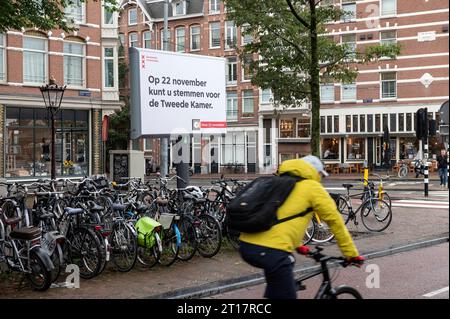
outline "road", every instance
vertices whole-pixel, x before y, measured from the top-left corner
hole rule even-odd
[[[333,282],[334,286],[345,284],[356,288],[365,299],[449,299],[449,243],[438,245],[397,254],[390,256],[368,260],[362,268],[351,267],[344,269],[334,269],[330,272],[340,276]],[[209,297],[208,299],[261,299],[266,285],[262,284]],[[305,282],[307,289],[298,293],[298,298],[312,299],[321,282],[321,277],[315,277]],[[379,271],[379,288],[374,277],[377,268]],[[366,286],[366,281],[375,287],[370,288]]]

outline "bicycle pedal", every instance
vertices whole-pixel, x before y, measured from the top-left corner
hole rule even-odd
[[[305,285],[301,282],[296,282],[296,290],[299,291],[306,290],[306,285]]]

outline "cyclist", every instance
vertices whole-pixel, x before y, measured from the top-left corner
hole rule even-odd
[[[266,231],[257,233],[242,233],[240,237],[240,252],[243,259],[252,266],[263,269],[267,284],[264,297],[271,299],[296,299],[296,291],[293,272],[295,261],[292,253],[301,243],[312,214],[308,214],[304,217],[295,218],[276,225]],[[321,184],[321,175],[328,176],[321,161],[315,156],[309,155],[301,159],[287,160],[280,165],[278,173],[294,175],[303,178],[295,186],[286,200],[277,211],[278,219],[297,214],[311,207],[330,227],[335,236],[342,254],[347,258],[349,263],[362,263],[364,258],[360,256],[347,229],[334,201]]]

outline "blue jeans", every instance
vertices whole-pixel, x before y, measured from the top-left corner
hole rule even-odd
[[[240,242],[240,252],[243,259],[252,266],[263,269],[266,280],[266,288],[264,296],[265,298],[274,299],[296,299],[297,296],[294,279],[293,270],[295,263],[295,258],[289,253],[281,250],[265,247],[244,242]]]
[[[447,168],[439,168],[438,171],[440,179],[440,185],[447,185],[448,181],[447,170]]]

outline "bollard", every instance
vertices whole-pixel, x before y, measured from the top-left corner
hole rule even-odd
[[[424,159],[425,163],[424,172],[424,196],[427,197],[428,197],[429,187],[429,178],[428,159],[428,142],[425,138],[423,143],[424,149]]]
[[[369,171],[367,163],[367,161],[364,161],[364,178],[363,176],[364,180],[363,183],[365,189],[368,185],[369,175]]]

